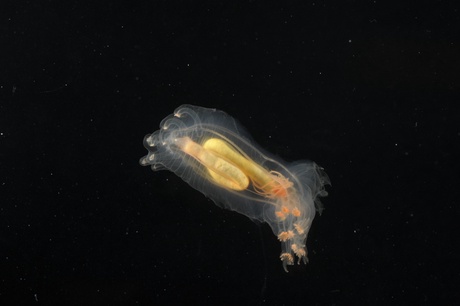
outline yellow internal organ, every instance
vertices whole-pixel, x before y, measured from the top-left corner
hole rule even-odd
[[[235,190],[245,190],[249,184],[249,178],[235,165],[228,161],[233,157],[233,153],[240,155],[224,143],[227,148],[221,148],[220,153],[213,150],[206,144],[209,140],[202,146],[187,137],[176,139],[176,145],[181,148],[182,151],[195,158],[208,169],[209,173],[215,182],[221,186]]]
[[[223,140],[215,138],[211,138],[206,140],[203,146],[206,150],[211,151],[215,153],[228,161],[235,166],[246,175],[250,177],[255,184],[270,193],[273,186],[273,179],[272,175],[268,171],[251,160],[247,159],[226,142]]]

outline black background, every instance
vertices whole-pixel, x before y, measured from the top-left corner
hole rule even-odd
[[[459,6],[449,6],[446,1],[387,3],[383,1],[147,1],[4,1],[0,16],[0,202],[0,304],[5,305],[155,305],[159,304],[376,305],[454,304],[459,301],[458,236],[458,186],[460,29]],[[325,168],[332,181],[323,215],[315,219],[307,241],[310,264],[293,267],[287,275],[281,268],[279,243],[267,225],[256,224],[236,213],[222,210],[171,173],[150,171],[137,163],[146,152],[142,145],[143,136],[156,130],[161,120],[183,103],[222,109],[239,120],[263,148],[288,161],[312,159]]]

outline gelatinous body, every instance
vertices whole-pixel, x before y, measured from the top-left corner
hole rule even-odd
[[[322,209],[318,197],[328,195],[323,186],[330,182],[323,169],[313,162],[303,161],[289,164],[279,160],[260,149],[240,125],[231,117],[222,111],[189,105],[182,105],[160,123],[160,129],[145,137],[144,146],[149,150],[148,154],[140,159],[140,164],[144,166],[150,165],[153,171],[165,169],[172,171],[193,187],[214,201],[218,206],[241,213],[254,220],[268,223],[282,244],[281,258],[284,269],[293,264],[296,256],[299,262],[307,263],[306,239],[316,211]]]

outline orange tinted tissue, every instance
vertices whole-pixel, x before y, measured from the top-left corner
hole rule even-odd
[[[285,272],[288,265],[293,265],[294,261],[308,263],[306,239],[316,211],[321,212],[322,208],[319,198],[327,195],[324,186],[331,183],[324,170],[312,161],[302,161],[291,163],[284,162],[259,148],[239,123],[223,111],[191,105],[182,105],[160,122],[160,129],[144,137],[144,145],[149,153],[140,159],[141,166],[151,166],[152,170],[168,170],[173,172],[190,185],[214,201],[218,206],[235,211],[257,221],[268,223],[280,242],[282,250],[280,256]]]

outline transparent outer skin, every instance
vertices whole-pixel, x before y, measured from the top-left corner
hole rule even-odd
[[[294,264],[296,256],[299,262],[307,263],[306,239],[316,211],[322,208],[319,198],[328,194],[323,187],[331,182],[321,167],[310,161],[303,161],[288,163],[282,161],[259,148],[240,124],[224,112],[212,109],[189,105],[182,105],[160,122],[160,129],[144,137],[144,145],[149,153],[140,159],[140,164],[144,166],[150,165],[153,171],[168,170],[173,172],[194,188],[213,200],[220,207],[238,212],[254,220],[268,223],[275,234],[281,242],[282,251],[280,257],[287,273],[287,266]],[[216,159],[221,159],[238,167],[248,176],[250,184],[243,190],[236,190],[217,182],[210,169],[197,154],[183,148],[184,138],[195,146],[204,154],[211,154]],[[245,160],[243,164],[238,162],[223,150],[211,151],[201,146],[211,139],[225,142],[227,146],[242,156],[237,159]],[[255,171],[262,174],[256,176],[250,174]],[[224,177],[231,174],[221,173]]]

